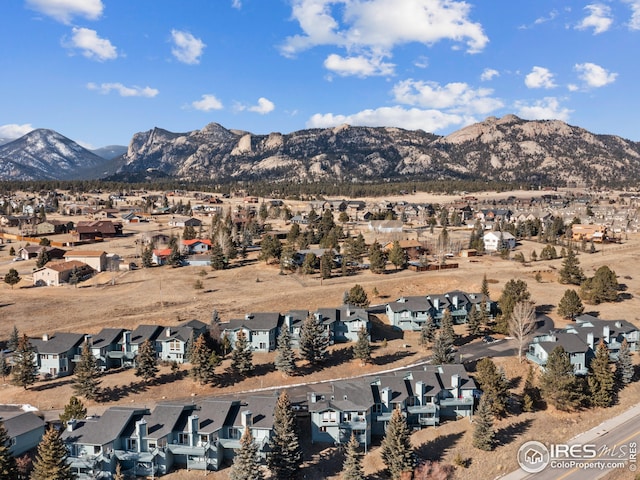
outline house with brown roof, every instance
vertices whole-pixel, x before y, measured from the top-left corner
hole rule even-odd
[[[26,260],[37,258],[42,250],[45,250],[50,260],[57,259],[63,259],[66,251],[59,248],[40,245],[29,245],[18,249],[17,255],[23,259]]]
[[[49,263],[45,266],[33,272],[33,285],[38,286],[59,286],[68,282],[75,267],[78,271],[81,279],[89,278],[94,272],[93,268],[86,264],[76,260],[57,263]]]
[[[98,220],[96,221],[79,221],[76,226],[76,231],[79,240],[94,240],[106,238],[111,238],[122,234],[122,223],[115,223],[109,220]]]
[[[103,251],[93,251],[73,250],[68,252],[64,255],[65,261],[79,261],[88,265],[97,272],[106,271],[108,266],[107,257],[107,253]]]

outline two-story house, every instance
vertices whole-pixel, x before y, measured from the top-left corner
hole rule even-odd
[[[79,354],[85,337],[84,334],[57,332],[52,335],[45,334],[40,338],[30,339],[31,344],[34,348],[36,352],[36,359],[38,367],[38,373],[46,378],[67,376],[72,374],[74,369],[73,359]]]
[[[364,328],[368,333],[370,330],[369,315],[365,309],[349,305],[343,305],[338,308],[319,308],[313,314],[318,322],[327,327],[331,342],[337,343],[357,341],[359,331]]]
[[[118,367],[122,365],[122,349],[121,345],[125,329],[119,328],[104,328],[96,336],[90,335],[86,336],[89,346],[96,360],[97,366],[102,370]]]
[[[547,334],[534,336],[526,354],[527,359],[537,364],[542,368],[546,366],[549,356],[557,346],[561,346],[568,354],[575,373],[578,375],[586,375],[588,372],[588,366],[590,361],[593,356],[593,351],[589,345],[575,333],[560,330]]]
[[[0,421],[5,427],[9,441],[8,447],[12,456],[17,457],[37,447],[40,442],[45,431],[45,421],[33,411],[24,410],[18,406],[14,405],[0,405]]]
[[[178,363],[183,363],[188,360],[185,357],[187,353],[188,342],[196,340],[199,336],[205,332],[207,328],[206,324],[197,320],[192,320],[178,327],[166,327],[163,332],[157,337],[156,342],[159,353],[159,359],[165,361],[175,361]]]
[[[283,316],[279,313],[265,312],[247,314],[243,319],[233,319],[226,323],[221,324],[222,334],[227,336],[234,346],[239,331],[243,331],[253,351],[266,352],[275,350],[277,338],[283,321]]]

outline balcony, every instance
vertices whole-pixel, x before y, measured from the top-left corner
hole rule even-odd
[[[367,426],[367,421],[366,417],[354,417],[350,420],[344,420],[340,422],[339,426],[340,428],[357,429],[365,429]]]
[[[449,398],[441,399],[440,402],[440,406],[472,406],[474,402],[473,397],[463,397],[453,398]]]
[[[439,409],[438,405],[432,403],[428,403],[423,405],[416,405],[407,407],[408,414],[419,414],[436,413]]]

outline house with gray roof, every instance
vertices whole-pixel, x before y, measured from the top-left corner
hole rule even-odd
[[[262,312],[258,313],[249,313],[242,319],[233,319],[226,323],[221,323],[222,335],[228,337],[232,345],[234,345],[239,332],[243,331],[246,338],[252,350],[260,352],[267,352],[275,350],[276,346],[276,342],[283,320],[282,314],[271,312]]]
[[[370,332],[369,314],[365,309],[349,305],[343,305],[338,308],[319,308],[313,314],[317,322],[325,325],[331,342],[335,343],[352,342],[357,341],[359,331],[364,328],[368,332]]]
[[[156,341],[164,330],[163,326],[157,325],[139,325],[130,333],[129,338],[130,351],[136,356],[141,345],[147,340],[151,342],[156,351],[156,355],[158,355],[159,351],[158,345]]]
[[[309,314],[309,310],[291,310],[285,314],[284,313],[282,328],[288,329],[291,335],[291,344],[293,348],[299,348],[300,335],[303,322],[305,321]]]
[[[123,366],[124,351],[122,351],[123,337],[126,329],[118,328],[104,328],[96,335],[87,335],[87,340],[91,350],[96,360],[98,368],[102,370]],[[133,357],[130,354],[131,360]]]
[[[593,351],[589,345],[575,333],[560,330],[551,332],[548,334],[534,336],[526,354],[527,359],[537,364],[542,368],[546,366],[549,356],[556,347],[560,346],[569,354],[570,362],[574,369],[575,374],[580,375],[586,375],[588,372],[588,366],[590,361],[593,356]]]
[[[44,434],[45,428],[45,421],[33,411],[24,410],[18,406],[12,405],[0,405],[0,421],[5,427],[9,441],[9,451],[15,458],[37,447]]]
[[[84,334],[60,332],[57,332],[52,335],[45,334],[40,338],[30,339],[30,343],[34,348],[36,352],[36,360],[38,368],[38,373],[42,376],[48,378],[53,378],[65,376],[73,374],[74,366],[73,359],[79,354],[85,337]]]
[[[163,361],[175,361],[178,363],[184,363],[189,341],[197,339],[201,334],[205,333],[207,326],[206,324],[197,320],[193,320],[176,327],[165,327],[163,332],[156,338],[159,354],[159,359]]]

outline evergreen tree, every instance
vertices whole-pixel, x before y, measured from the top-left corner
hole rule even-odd
[[[37,448],[36,460],[33,465],[33,471],[30,477],[31,480],[72,480],[76,478],[75,474],[72,472],[71,467],[67,462],[68,452],[61,438],[61,432],[50,426],[45,433]]]
[[[88,343],[84,343],[79,361],[75,368],[75,379],[73,385],[73,389],[75,393],[89,400],[93,400],[97,399],[99,392],[99,387],[100,383],[99,376],[100,374],[95,356],[94,356]]]
[[[376,239],[371,246],[368,253],[369,257],[370,267],[371,272],[378,274],[384,273],[386,264],[386,259],[381,246]]]
[[[559,273],[559,283],[566,284],[579,285],[584,281],[585,277],[580,265],[575,250],[569,246],[566,256],[563,261]]]
[[[497,368],[492,359],[485,357],[478,362],[476,366],[476,381],[479,387],[483,392],[483,397],[485,397],[491,410],[493,415],[500,416],[504,416],[506,413],[507,402],[509,397],[509,385],[503,371]]]
[[[45,247],[42,247],[42,248],[39,253],[36,260],[36,268],[41,268],[45,266],[50,260],[50,256]]]
[[[369,335],[366,328],[362,327],[358,332],[357,340],[353,347],[353,352],[354,358],[359,359],[362,366],[363,366],[371,362],[371,347],[369,339]]]
[[[394,409],[381,444],[381,456],[390,474],[392,480],[399,480],[407,472],[412,472],[416,463],[415,454],[410,439],[410,431],[400,409]]]
[[[3,381],[5,381],[7,376],[9,376],[11,369],[9,363],[8,363],[6,358],[4,352],[0,352],[0,377],[1,375]]]
[[[135,375],[141,378],[146,382],[157,377],[159,370],[157,363],[156,352],[153,343],[147,339],[140,345],[136,360],[136,364]]]
[[[352,434],[346,448],[346,453],[341,476],[342,480],[364,480],[365,477],[362,465],[362,458],[359,452],[358,453],[359,443],[353,433]]]
[[[605,265],[598,268],[593,277],[587,279],[582,283],[580,295],[582,299],[591,304],[598,304],[604,302],[610,302],[617,301],[619,288],[615,272]]]
[[[274,362],[276,369],[286,376],[292,375],[295,371],[296,367],[295,358],[295,354],[293,351],[291,343],[291,335],[289,329],[285,326],[283,326],[277,340],[276,356]]]
[[[490,295],[487,277],[486,278],[486,274],[484,274],[483,279],[481,284],[481,288],[480,292],[485,300],[486,300],[490,299]]]
[[[0,422],[0,480],[13,480],[18,478],[18,470],[15,458],[13,456],[10,451],[11,441],[3,422]]]
[[[441,333],[447,340],[452,346],[454,342],[456,337],[453,325],[453,318],[451,313],[449,309],[445,309],[441,320],[440,331]]]
[[[172,266],[176,266],[180,265],[182,257],[179,250],[178,240],[173,234],[170,238],[168,246],[171,252],[167,259],[167,263]]]
[[[226,268],[226,264],[223,249],[218,243],[214,243],[211,249],[210,260],[211,268],[214,270],[222,270]]]
[[[73,419],[76,420],[80,420],[86,418],[87,414],[87,410],[81,400],[74,396],[71,396],[68,404],[64,408],[63,412],[58,416],[61,422],[63,427],[66,427],[68,422]]]
[[[480,312],[476,307],[472,305],[471,310],[468,315],[467,324],[467,331],[469,335],[473,336],[477,336],[480,332],[482,316]]]
[[[525,281],[517,279],[510,279],[505,285],[498,303],[501,313],[496,323],[495,330],[499,333],[508,334],[509,330],[508,321],[512,314],[514,308],[517,303],[529,301],[531,296]]]
[[[148,245],[143,248],[141,256],[141,263],[143,268],[150,268],[153,264],[153,247],[152,245]]]
[[[246,428],[240,440],[240,449],[236,451],[233,463],[229,475],[229,480],[263,480],[264,476],[260,467],[257,455],[258,448],[253,439],[250,429]]]
[[[454,354],[452,348],[452,344],[447,336],[443,335],[440,331],[435,337],[433,344],[432,351],[432,364],[437,365],[449,364],[454,363]]]
[[[34,349],[25,333],[23,334],[13,355],[12,380],[12,385],[21,386],[26,389],[36,381],[37,377],[37,370],[36,355]]]
[[[590,402],[593,406],[600,407],[607,407],[611,406],[614,400],[614,393],[615,381],[614,374],[609,365],[609,353],[606,344],[601,340],[596,349],[595,357],[590,364],[590,373],[588,377],[588,381],[590,392]]]
[[[236,339],[232,353],[231,364],[231,371],[234,373],[244,377],[249,375],[253,370],[252,351],[246,335],[243,330],[239,330],[236,335]]]
[[[395,240],[393,244],[392,248],[389,253],[389,261],[394,265],[396,270],[400,268],[405,269],[408,263],[408,259],[407,254],[405,250],[400,247],[399,241]]]
[[[81,275],[80,271],[77,266],[74,266],[70,274],[68,281],[69,284],[77,287],[77,285],[81,280]]]
[[[528,372],[523,389],[522,406],[523,411],[527,412],[531,412],[535,410],[540,401],[540,393],[539,388],[535,386],[535,375],[534,370],[532,365],[529,365],[529,369]]]
[[[14,286],[20,282],[21,278],[18,273],[16,269],[13,268],[12,267],[4,277],[4,282],[11,286],[12,290]]]
[[[545,400],[559,410],[570,410],[578,406],[581,400],[580,388],[572,367],[569,356],[562,346],[557,346],[549,355],[545,369],[540,378],[540,388],[542,396]]]
[[[425,348],[433,342],[435,337],[436,329],[436,325],[434,319],[429,315],[426,320],[421,327],[420,334],[420,345]]]
[[[267,464],[273,476],[278,479],[287,480],[295,478],[302,462],[302,452],[295,426],[295,416],[287,393],[284,390],[279,397],[274,411],[273,434],[269,442],[269,447],[270,453],[267,458]]]
[[[623,338],[616,363],[615,374],[617,382],[619,386],[624,386],[628,384],[633,380],[634,374],[634,366],[631,357],[629,345],[626,339]]]
[[[192,240],[197,238],[197,233],[195,229],[192,225],[185,225],[184,230],[183,228],[182,239],[185,240]]]
[[[307,275],[314,274],[316,266],[318,262],[315,254],[311,252],[305,255],[301,269],[303,274]]]
[[[359,284],[355,284],[348,292],[348,293],[344,299],[345,304],[353,305],[357,307],[365,308],[369,306],[370,302],[366,293],[363,287]]]
[[[20,341],[20,337],[19,332],[16,325],[14,325],[8,341],[7,344],[7,348],[11,351],[15,351],[17,348]]]
[[[300,353],[302,357],[310,363],[316,365],[325,360],[329,343],[329,338],[322,324],[316,320],[313,315],[308,315],[302,325],[300,335]]]
[[[331,278],[331,274],[333,266],[333,250],[329,249],[323,254],[320,260],[320,274],[322,279],[327,279]]]
[[[473,433],[473,446],[481,450],[488,451],[492,451],[495,445],[495,432],[493,426],[493,414],[491,410],[491,401],[484,395],[482,395],[475,415],[473,420],[475,425]]]
[[[576,316],[582,314],[584,310],[583,304],[578,294],[575,290],[571,289],[567,289],[564,294],[559,303],[557,308],[559,314],[565,318],[569,318],[573,320]]]
[[[265,261],[265,263],[269,263],[271,259],[276,259],[280,258],[281,252],[282,247],[279,239],[273,235],[267,234],[263,236],[261,243],[261,252],[259,256],[260,259]]]
[[[210,369],[210,365],[209,361],[211,356],[212,351],[208,346],[204,335],[199,335],[197,339],[193,343],[192,352],[190,358],[191,367],[189,372],[194,381],[198,381],[202,385],[208,384],[212,382],[214,372]]]

